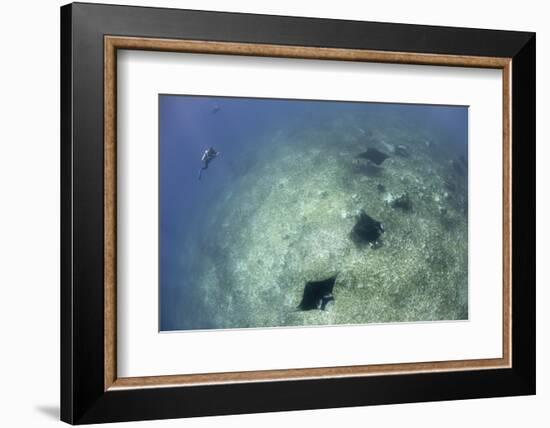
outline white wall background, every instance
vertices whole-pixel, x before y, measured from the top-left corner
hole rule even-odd
[[[0,422],[5,427],[40,427],[58,425],[59,385],[59,65],[59,0],[6,1],[0,8],[1,59],[0,76],[0,198]],[[537,31],[537,38],[538,204],[537,208],[538,252],[537,356],[538,360],[538,396],[311,411],[148,422],[139,425],[165,427],[227,427],[334,426],[376,426],[439,427],[498,426],[502,428],[522,426],[537,427],[549,426],[550,418],[546,409],[550,402],[550,369],[547,364],[550,348],[550,318],[543,307],[550,295],[546,286],[550,279],[548,261],[550,252],[544,244],[550,237],[549,223],[544,221],[550,214],[547,185],[550,180],[550,169],[546,166],[550,158],[548,117],[549,75],[550,29],[547,21],[550,16],[543,1],[491,1],[465,0],[455,3],[427,0],[398,0],[381,2],[272,0],[263,2],[248,0],[165,0],[119,1],[128,4],[379,21]],[[124,426],[139,426],[135,423]]]

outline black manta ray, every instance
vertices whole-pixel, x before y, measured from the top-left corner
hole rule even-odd
[[[375,148],[369,148],[364,152],[359,154],[357,157],[366,159],[370,161],[376,165],[381,165],[383,161],[389,157],[388,155],[382,152]]]
[[[334,296],[332,294],[333,289],[337,275],[335,275],[327,279],[319,281],[310,281],[305,284],[302,300],[298,307],[298,309],[303,311],[316,309],[325,310],[326,306],[329,302],[334,300]]]
[[[384,231],[384,227],[382,223],[372,218],[363,210],[361,210],[358,216],[355,224],[350,234],[351,239],[358,245],[370,244],[372,248],[377,248],[381,245],[379,239]]]

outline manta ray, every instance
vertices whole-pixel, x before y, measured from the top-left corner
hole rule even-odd
[[[379,165],[383,163],[385,159],[387,159],[389,156],[375,148],[369,148],[364,152],[359,154],[358,157],[361,158],[366,159],[370,161],[376,165]]]
[[[350,233],[350,237],[357,245],[362,246],[368,244],[373,248],[378,248],[381,243],[379,239],[384,231],[384,226],[381,222],[376,220],[371,217],[363,210],[361,210],[357,218],[356,223]]]
[[[303,311],[315,309],[325,310],[326,306],[330,301],[334,301],[334,297],[332,294],[337,275],[331,277],[320,281],[310,281],[305,284],[302,300],[298,307],[298,309]]]

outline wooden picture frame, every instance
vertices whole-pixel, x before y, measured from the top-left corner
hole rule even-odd
[[[73,424],[380,404],[530,394],[535,393],[535,194],[535,34],[527,33],[240,14],[85,4],[75,3],[61,8],[61,130],[62,251],[61,278],[61,419]],[[116,376],[116,56],[117,49],[375,62],[502,69],[503,113],[503,287],[502,358],[412,363],[237,372],[127,378]]]

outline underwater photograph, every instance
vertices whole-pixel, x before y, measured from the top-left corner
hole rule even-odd
[[[462,320],[468,320],[468,106],[459,106],[160,94],[159,101],[159,331],[292,327]]]

